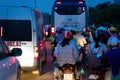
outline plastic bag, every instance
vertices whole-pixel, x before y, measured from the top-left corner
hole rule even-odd
[[[81,74],[85,74],[85,72],[83,68],[81,68]]]

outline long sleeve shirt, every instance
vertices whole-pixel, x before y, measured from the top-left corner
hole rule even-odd
[[[55,48],[54,55],[56,58],[59,65],[60,66],[62,67],[64,64],[73,64],[74,65],[75,64],[77,59],[78,59],[79,55],[78,54],[78,50],[75,46],[74,44],[70,43],[70,44],[63,47],[60,45],[60,42]]]

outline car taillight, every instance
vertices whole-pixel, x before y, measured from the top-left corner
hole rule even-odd
[[[38,53],[39,55],[38,51],[38,47],[36,46],[34,46],[34,59],[37,59],[38,57]]]

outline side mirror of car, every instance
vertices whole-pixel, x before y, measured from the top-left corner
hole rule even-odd
[[[22,54],[22,50],[19,48],[13,48],[10,54],[10,56],[21,56]]]

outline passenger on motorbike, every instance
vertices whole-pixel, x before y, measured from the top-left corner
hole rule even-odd
[[[55,60],[53,66],[54,66],[54,70],[58,77],[58,80],[61,80],[62,78],[59,71],[59,67],[61,67],[65,64],[70,64],[75,65],[76,61],[78,58],[78,51],[76,47],[73,43],[70,43],[71,39],[71,34],[72,36],[71,31],[65,31],[64,34],[64,39],[58,43],[56,47],[55,46],[55,50],[54,53],[53,53],[56,58],[56,62]]]
[[[83,46],[82,48],[79,44],[78,46],[78,40],[76,36],[77,32],[73,30],[71,30],[72,34],[72,38],[71,43],[74,43],[77,48],[79,52],[78,55],[79,53],[79,57],[76,62],[75,72],[76,74],[76,80],[80,80],[81,79],[82,80],[82,76],[83,72],[81,74],[81,72],[83,68],[83,57],[85,50],[84,52]]]

